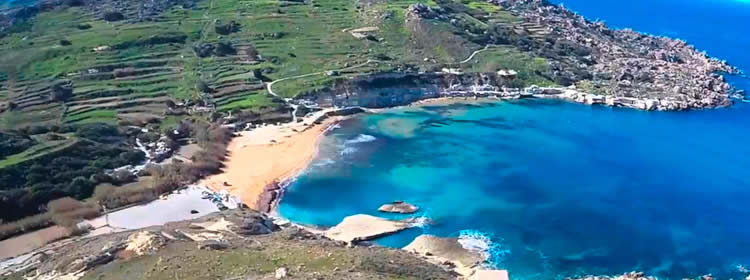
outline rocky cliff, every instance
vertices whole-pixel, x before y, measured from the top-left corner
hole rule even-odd
[[[601,22],[590,21],[561,6],[552,5],[543,0],[490,0],[523,21],[520,25],[511,26],[497,25],[480,35],[468,33],[471,40],[490,49],[496,46],[510,46],[533,56],[546,59],[548,66],[545,70],[533,73],[557,84],[558,91],[530,90],[528,81],[519,82],[517,69],[500,69],[496,72],[465,71],[470,66],[458,64],[439,72],[417,73],[408,70],[400,73],[380,73],[367,77],[354,79],[306,95],[305,99],[323,104],[381,107],[404,104],[420,99],[441,96],[493,96],[510,98],[534,95],[565,99],[582,103],[629,107],[646,110],[685,110],[724,107],[732,104],[731,94],[733,90],[722,75],[735,73],[739,71],[723,61],[710,57],[684,41],[645,34],[626,29],[622,30],[612,29]],[[446,22],[467,29],[450,5],[439,1],[441,5],[434,7],[416,3],[407,9],[406,22],[433,21]]]
[[[257,212],[242,210],[233,210],[214,214],[194,220],[175,223],[133,231],[64,241],[52,244],[25,257],[7,267],[0,267],[0,278],[5,279],[248,279],[456,279],[453,274],[412,254],[399,250],[376,247],[347,247],[344,242],[334,241],[287,224],[277,225],[268,217]]]

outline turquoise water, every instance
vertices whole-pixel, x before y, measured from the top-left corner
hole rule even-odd
[[[392,110],[387,113],[360,117],[343,123],[324,140],[320,154],[314,165],[291,186],[278,210],[282,215],[300,223],[331,226],[349,215],[360,213],[379,215],[376,210],[380,204],[394,200],[405,200],[424,208],[415,215],[433,218],[435,225],[379,240],[382,245],[401,247],[423,232],[443,236],[459,236],[463,229],[492,235],[497,253],[492,264],[510,270],[513,279],[551,279],[558,275],[611,274],[635,269],[666,277],[696,276],[711,272],[718,276],[734,271],[737,264],[750,264],[750,180],[745,169],[750,165],[750,139],[746,127],[750,110],[744,106],[724,110],[687,113],[658,113],[596,107],[550,101],[520,101],[509,103],[441,106]]]
[[[325,138],[315,163],[291,185],[278,210],[284,216],[300,223],[328,226],[336,224],[345,216],[361,213],[397,218],[405,216],[377,214],[379,204],[401,199],[423,207],[415,216],[427,216],[437,223],[378,240],[380,245],[402,247],[422,233],[469,238],[490,238],[483,248],[493,253],[489,265],[510,270],[512,279],[549,279],[588,274],[614,274],[638,269],[668,280],[712,273],[720,279],[745,279],[736,266],[750,266],[750,157],[750,106],[742,103],[727,109],[693,112],[647,112],[580,105],[554,101],[525,101],[397,109],[347,120]],[[591,18],[602,18],[611,25],[682,38],[715,56],[719,56],[744,69],[750,69],[750,38],[747,34],[750,4],[735,1],[685,0],[594,1],[565,1],[565,5]],[[732,77],[737,87],[750,88],[746,78]]]

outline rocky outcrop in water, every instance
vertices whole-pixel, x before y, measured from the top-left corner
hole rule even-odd
[[[417,212],[420,208],[416,206],[402,201],[394,201],[393,203],[385,204],[378,208],[378,211],[385,212],[395,213],[408,214]]]

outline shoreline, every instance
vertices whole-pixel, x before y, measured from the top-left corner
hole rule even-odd
[[[469,94],[465,92],[458,93],[448,91],[411,102],[407,104],[378,108],[351,107],[341,108],[327,108],[313,113],[294,122],[264,125],[251,130],[239,132],[240,136],[232,138],[227,150],[229,154],[221,173],[209,176],[197,183],[215,192],[225,191],[239,198],[247,207],[267,213],[275,213],[275,208],[282,198],[283,194],[290,183],[305,170],[318,154],[320,142],[332,126],[359,113],[371,113],[375,114],[394,109],[433,105],[470,104],[480,102],[499,102],[523,99],[558,100],[592,106],[596,105],[614,108],[618,107],[646,111],[685,111],[681,110],[668,109],[660,104],[647,99],[627,98],[629,102],[621,103],[622,99],[617,102],[610,98],[600,95],[584,93],[572,88],[539,88],[534,87],[508,92],[477,92]]]
[[[215,191],[225,191],[239,198],[248,207],[268,213],[277,199],[277,191],[283,189],[282,185],[291,181],[307,168],[317,155],[320,142],[329,128],[345,118],[344,116],[328,116],[334,109],[326,109],[314,113],[296,122],[263,126],[247,131],[241,131],[239,136],[232,138],[227,150],[229,154],[221,173],[204,178],[197,183]]]

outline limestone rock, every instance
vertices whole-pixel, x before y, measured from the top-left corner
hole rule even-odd
[[[445,238],[429,235],[421,235],[404,248],[404,250],[427,256],[431,262],[444,265],[447,263],[455,265],[454,270],[461,275],[468,276],[473,273],[473,267],[484,261],[484,258],[480,252],[471,251],[465,248],[459,243],[457,238]],[[480,278],[483,279],[490,279],[488,278]]]
[[[397,213],[408,214],[417,212],[420,209],[416,206],[402,201],[395,201],[389,204],[385,204],[380,207],[379,207],[378,211],[384,212]]]
[[[287,268],[283,267],[279,268],[275,271],[275,278],[278,279],[282,279],[286,277],[287,275]]]
[[[411,219],[396,221],[368,215],[360,214],[344,218],[342,222],[324,232],[323,235],[331,239],[351,243],[369,240],[417,226],[425,221],[418,219]]]
[[[199,246],[200,249],[207,250],[223,250],[228,248],[230,246],[226,243],[218,240],[209,240],[202,242]]]
[[[233,230],[235,232],[241,235],[259,235],[268,234],[279,229],[277,225],[275,225],[271,219],[264,214],[256,212],[250,212],[246,216],[238,226],[238,228]]]
[[[470,279],[471,280],[509,280],[508,271],[506,270],[479,270],[474,273]]]

